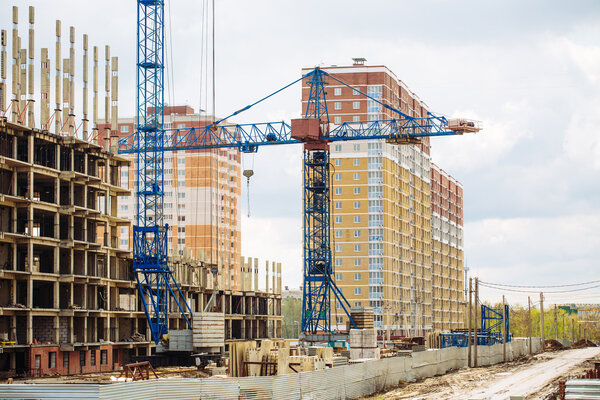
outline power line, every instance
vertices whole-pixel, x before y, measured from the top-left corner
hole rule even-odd
[[[557,288],[566,287],[581,286],[591,284],[600,283],[600,280],[594,280],[596,281],[591,281],[579,283],[572,284],[556,285],[546,285],[530,286],[512,285],[497,283],[495,283],[480,281],[479,280],[480,284],[499,286],[503,287],[518,288]]]
[[[482,283],[484,282],[480,282],[480,285],[488,288],[505,291],[524,293],[538,293],[537,291],[521,290],[517,289],[513,289],[505,287],[500,287]],[[600,287],[600,284],[584,288],[572,289],[568,290],[552,291],[545,291],[544,294],[559,293],[564,293],[577,292],[591,289]]]

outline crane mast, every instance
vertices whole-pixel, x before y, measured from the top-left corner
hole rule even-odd
[[[174,279],[168,263],[168,225],[164,223],[163,212],[164,190],[164,155],[165,133],[163,128],[164,116],[164,0],[137,0],[137,99],[136,126],[134,142],[135,154],[136,215],[133,230],[133,269],[153,339],[157,344],[162,335],[168,332],[169,300],[172,295],[189,328],[191,326],[186,313],[191,311],[177,283]]]

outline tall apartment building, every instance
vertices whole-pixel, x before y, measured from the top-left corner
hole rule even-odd
[[[171,241],[169,250],[171,255],[182,255],[186,252],[193,257],[221,264],[224,269],[224,286],[228,289],[241,289],[241,268],[240,264],[241,250],[241,178],[240,153],[235,149],[215,149],[207,150],[171,151],[165,153],[164,176],[164,207],[165,223],[169,225]],[[165,128],[180,128],[203,127],[210,123],[209,117],[196,114],[190,106],[167,106],[164,111],[165,115]],[[135,196],[120,197],[119,217],[134,219],[136,204]],[[122,180],[124,186],[135,192],[136,176],[135,156],[125,155],[133,162],[129,168],[122,171]],[[121,139],[134,133],[135,118],[120,118],[118,122],[118,134]],[[120,233],[120,245],[124,248],[131,248],[132,233],[130,229],[124,227]]]
[[[464,292],[464,264],[463,241],[463,189],[462,184],[432,162],[431,167],[431,178],[432,212],[431,216],[432,236],[432,265],[433,287],[433,329],[437,331],[463,328]]]
[[[450,293],[446,286],[450,280],[462,289],[462,243],[434,238],[450,225],[444,225],[445,210],[450,210],[450,203],[437,203],[438,197],[432,195],[432,187],[439,188],[436,181],[442,174],[433,174],[428,137],[423,139],[419,145],[393,145],[382,141],[350,141],[331,145],[332,254],[336,282],[352,306],[371,306],[375,310],[375,328],[391,330],[395,335],[423,335],[433,329],[456,327],[462,320],[463,293],[459,291]],[[351,66],[323,67],[325,71],[362,92],[411,116],[426,117],[428,106],[385,66],[367,66],[362,59]],[[394,118],[392,112],[348,87],[330,79],[326,86],[329,117],[333,125]],[[455,190],[452,210],[457,214],[460,207],[461,225],[455,223],[455,237],[462,237],[462,191]],[[332,304],[338,329],[346,325],[346,317],[338,304]],[[302,94],[303,109],[307,106],[310,85],[304,80]],[[448,254],[452,254],[454,264],[450,266]],[[436,232],[432,228],[432,222],[436,222]]]

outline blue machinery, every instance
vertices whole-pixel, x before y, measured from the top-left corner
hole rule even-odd
[[[508,342],[512,341],[512,336],[509,332],[509,306],[504,304],[504,310],[506,317],[504,329],[505,334],[503,339],[502,328],[503,315],[501,308],[497,309],[493,309],[481,304],[481,324],[480,329],[477,333],[477,345],[491,345],[499,343]],[[468,347],[468,333],[460,330],[460,332],[442,333],[440,345],[441,348],[452,347]],[[474,338],[475,332],[470,335]]]
[[[304,273],[302,331],[312,333],[331,331],[330,300],[336,299],[352,322],[349,311],[350,306],[332,278],[330,227],[330,189],[329,142],[371,139],[382,139],[395,144],[415,144],[422,137],[456,135],[475,130],[456,126],[450,131],[446,117],[430,114],[424,118],[412,117],[358,90],[360,94],[378,103],[394,115],[393,119],[343,124],[330,128],[325,89],[326,77],[350,88],[350,86],[318,68],[271,94],[206,127],[181,129],[163,129],[164,79],[164,0],[137,0],[138,7],[137,106],[137,131],[119,141],[119,153],[132,153],[136,155],[137,167],[137,182],[136,186],[137,212],[133,233],[133,268],[154,342],[158,342],[163,334],[168,333],[169,300],[172,295],[180,312],[190,327],[188,316],[191,310],[173,277],[168,262],[168,226],[163,224],[163,168],[165,151],[235,147],[241,152],[251,153],[257,151],[259,146],[298,143],[304,143],[303,199],[304,203]],[[310,86],[309,98],[303,119],[292,120],[291,125],[283,122],[244,124],[222,124],[225,120],[244,111],[304,79]]]

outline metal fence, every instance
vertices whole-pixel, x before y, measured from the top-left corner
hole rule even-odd
[[[0,399],[95,399],[110,400],[114,399],[143,400],[149,399],[200,400],[340,400],[356,398],[396,387],[402,382],[442,374],[450,370],[465,367],[467,363],[467,348],[447,348],[414,353],[407,357],[396,357],[337,367],[325,370],[278,376],[230,378],[180,379],[165,379],[123,383],[105,384],[22,384],[0,385]],[[502,345],[480,347],[478,353],[479,365],[488,365],[500,362],[503,358]],[[528,352],[525,342],[517,340],[507,344],[507,359],[513,359]],[[534,351],[540,348],[537,340]]]

